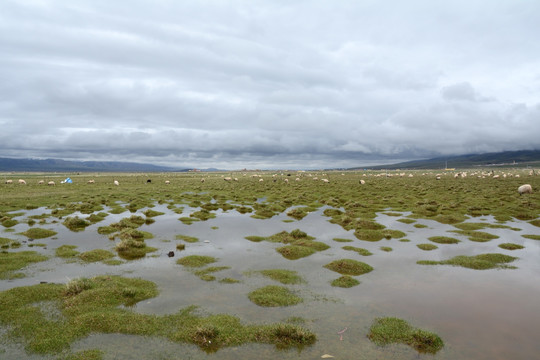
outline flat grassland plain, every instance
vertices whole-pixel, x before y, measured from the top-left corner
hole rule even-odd
[[[464,177],[454,171],[330,172],[251,172],[130,174],[3,174],[0,189],[0,359],[315,359],[534,359],[540,354],[540,176],[528,169],[498,169],[494,171],[469,170]],[[520,195],[517,190],[520,185],[531,184],[534,193]],[[74,183],[60,183],[69,176]]]

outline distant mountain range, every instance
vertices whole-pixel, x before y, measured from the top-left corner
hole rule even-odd
[[[375,170],[386,169],[431,169],[460,168],[487,167],[540,167],[540,150],[524,150],[522,151],[510,151],[494,153],[474,154],[469,154],[465,155],[440,157],[422,160],[411,161],[388,165],[352,168],[351,170],[365,169],[366,168]]]
[[[352,170],[371,169],[375,170],[386,169],[433,169],[456,168],[469,168],[481,166],[490,167],[494,166],[501,167],[540,167],[540,150],[526,150],[522,151],[509,151],[505,152],[439,157],[430,159],[411,161],[387,165],[349,168],[345,170]],[[185,172],[193,169],[168,167],[149,164],[125,162],[91,161],[70,161],[58,159],[26,159],[0,158],[0,172],[15,172],[19,171],[32,172]],[[200,169],[200,171],[221,171],[211,167],[210,169]]]
[[[46,159],[42,160],[34,159],[24,159],[0,158],[0,171],[5,171],[15,172],[19,171],[38,172],[158,172],[187,171],[190,169],[173,169],[175,168],[147,164],[124,162],[92,161],[69,161],[57,159]]]

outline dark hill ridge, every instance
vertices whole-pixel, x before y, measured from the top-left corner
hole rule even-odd
[[[187,169],[175,169],[168,167],[160,166],[149,164],[145,164],[126,162],[88,161],[69,161],[58,159],[46,159],[42,160],[32,159],[24,159],[0,158],[0,171],[22,171],[45,172],[71,172],[75,171],[88,172],[160,172],[183,171],[187,171]]]
[[[456,156],[439,157],[430,159],[405,162],[395,164],[378,166],[349,169],[349,170],[369,168],[374,170],[381,169],[432,169],[457,168],[467,168],[483,166],[490,167],[525,167],[529,166],[536,167],[540,167],[540,150],[524,150],[520,151],[510,151],[495,153],[475,154],[471,154]]]

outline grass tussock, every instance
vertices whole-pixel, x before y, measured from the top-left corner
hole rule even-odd
[[[506,250],[517,250],[522,249],[525,247],[523,246],[518,244],[512,243],[502,243],[497,246],[499,247]]]
[[[434,354],[443,348],[444,344],[441,338],[434,333],[425,330],[414,328],[404,320],[392,317],[377,318],[372,325],[368,334],[368,338],[379,346],[384,346],[393,343],[401,343],[412,347],[420,353],[425,353]]]
[[[24,268],[33,263],[41,262],[46,260],[49,258],[33,251],[21,251],[19,252],[0,252],[0,279],[9,279],[20,278],[26,276],[22,273],[15,272]]]
[[[363,256],[369,256],[374,255],[368,250],[363,248],[351,246],[343,246],[342,249],[349,251],[353,251]]]
[[[304,301],[303,299],[297,296],[288,289],[284,287],[274,285],[270,285],[253,291],[248,294],[248,298],[254,303],[260,306],[267,307],[273,307],[290,306],[298,304]]]
[[[218,260],[214,257],[208,256],[195,255],[191,255],[179,259],[177,260],[177,264],[182,265],[186,267],[202,267],[215,262]]]
[[[459,240],[451,237],[441,236],[432,236],[434,237],[429,237],[428,240],[440,244],[456,244],[460,242]]]
[[[339,273],[343,275],[351,275],[355,276],[360,275],[371,272],[373,269],[370,265],[356,260],[350,259],[343,259],[337,260],[323,266],[328,269]]]
[[[160,336],[179,343],[195,344],[205,351],[212,352],[227,346],[238,346],[248,343],[272,344],[279,348],[300,347],[312,345],[316,340],[315,334],[299,325],[278,323],[261,325],[253,324],[243,325],[237,317],[219,314],[204,317],[194,314],[196,307],[189,307],[171,315],[159,316],[132,312],[127,308],[141,301],[157,296],[157,288],[155,284],[146,280],[113,276],[99,276],[91,279],[83,278],[75,279],[66,284],[42,284],[11,289],[0,293],[0,324],[8,328],[8,336],[21,342],[28,352],[42,354],[61,354],[66,352],[74,342],[94,333],[114,333],[145,336]],[[61,317],[61,321],[50,319],[50,315],[43,313],[37,304],[47,302],[56,308]],[[83,352],[72,354],[73,359],[92,359],[96,352]]]
[[[424,265],[449,265],[463,267],[471,269],[479,270],[496,269],[494,268],[503,269],[514,269],[516,268],[505,264],[512,262],[518,258],[507,255],[495,253],[487,253],[474,256],[457,256],[448,260],[438,261],[422,260],[417,262],[417,264]]]
[[[417,247],[422,250],[429,251],[434,250],[438,248],[436,245],[427,243],[422,243],[424,244],[417,244]]]
[[[280,269],[270,269],[266,270],[262,270],[256,271],[266,277],[279,282],[283,284],[301,284],[306,282],[296,271]]]
[[[21,234],[24,235],[29,238],[34,239],[40,239],[44,238],[51,237],[57,234],[58,233],[52,230],[40,228],[31,228]]]
[[[360,281],[348,275],[344,275],[336,279],[331,282],[331,286],[336,287],[346,288],[350,288],[356,286],[360,284]]]

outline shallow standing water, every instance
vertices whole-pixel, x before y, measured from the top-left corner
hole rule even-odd
[[[224,348],[213,354],[205,354],[197,346],[173,343],[165,339],[123,335],[95,334],[79,341],[72,346],[73,351],[96,348],[103,349],[106,359],[132,359],[135,352],[138,359],[271,359],[316,359],[327,353],[341,359],[534,359],[540,352],[540,343],[536,334],[540,333],[540,260],[540,241],[522,238],[522,234],[540,234],[538,228],[520,220],[504,224],[522,230],[500,229],[481,230],[501,237],[484,243],[470,241],[464,236],[447,232],[455,227],[427,220],[416,220],[428,226],[420,229],[397,221],[400,217],[380,214],[376,220],[388,228],[404,231],[411,242],[403,242],[396,239],[371,242],[357,240],[352,233],[330,222],[322,213],[324,208],[310,214],[300,221],[284,222],[291,219],[284,214],[265,220],[258,220],[234,211],[216,211],[217,218],[186,225],[178,220],[180,216],[161,204],[152,209],[166,214],[155,217],[155,223],[141,226],[140,230],[151,232],[155,237],[145,243],[160,250],[140,260],[130,261],[118,266],[111,266],[100,263],[84,264],[56,258],[26,268],[27,278],[0,282],[0,290],[36,284],[41,281],[65,283],[70,279],[105,274],[139,277],[155,282],[160,290],[159,296],[136,304],[134,311],[161,315],[173,313],[190,305],[198,305],[203,313],[226,313],[234,315],[246,322],[266,323],[282,321],[292,316],[306,318],[306,326],[317,334],[318,342],[302,350],[280,351],[269,345],[250,344],[239,347]],[[376,346],[367,339],[366,335],[374,319],[386,316],[402,317],[414,326],[435,332],[444,340],[446,346],[435,355],[423,355],[404,345]],[[292,307],[266,308],[255,305],[247,297],[248,293],[259,287],[277,283],[261,276],[245,274],[249,270],[286,269],[297,271],[308,283],[288,286],[304,298],[304,303]],[[81,252],[93,249],[106,249],[114,252],[115,243],[97,232],[97,228],[117,221],[132,214],[113,215],[81,232],[71,232],[60,223],[34,226],[52,229],[59,233],[55,237],[33,241],[45,244],[47,248],[35,247],[31,249],[50,255],[62,244],[76,245]],[[298,228],[332,248],[298,260],[287,260],[274,250],[282,244],[267,242],[254,243],[245,239],[248,235],[269,236],[284,230],[290,231]],[[415,264],[419,260],[443,260],[458,255],[474,255],[489,252],[497,252],[519,257],[513,264],[519,268],[479,271],[449,266],[424,266]],[[349,289],[332,287],[329,283],[340,275],[322,267],[328,263],[339,258],[350,258],[369,263],[375,271],[356,277],[362,284]],[[214,274],[219,279],[230,277],[242,281],[237,284],[223,284],[216,281],[206,282],[176,263],[177,258],[194,254],[218,257],[217,265],[231,268]],[[20,346],[5,343],[1,359],[39,359],[56,358],[26,354]],[[437,235],[452,236],[462,241],[457,244],[437,244],[438,250],[421,251],[416,245],[429,242],[426,238]],[[186,243],[186,251],[176,251],[177,234],[198,237],[199,243]],[[1,235],[22,241],[26,238],[18,233],[29,228],[25,223],[14,226],[15,231]],[[373,255],[365,257],[342,248],[345,244],[368,249]],[[499,249],[497,244],[511,242],[525,246],[523,250],[510,251]],[[495,223],[489,216],[469,221]],[[347,243],[335,242],[332,238],[346,238],[354,241]],[[380,246],[392,247],[392,252],[381,251]],[[173,249],[177,255],[169,259],[167,253]],[[341,340],[337,332],[348,327]],[[183,217],[196,209],[185,208]],[[28,250],[29,241],[17,250]]]

